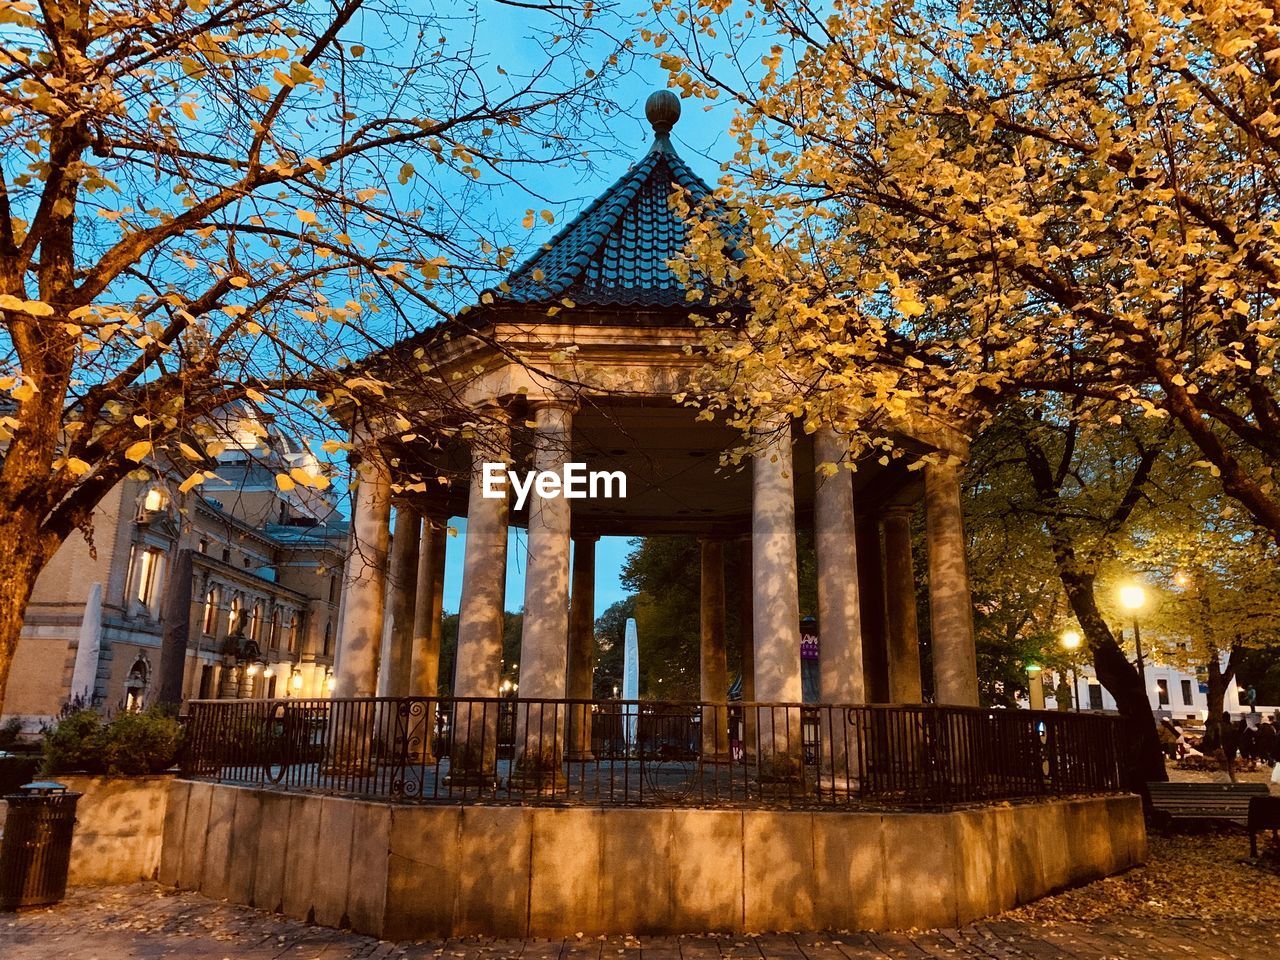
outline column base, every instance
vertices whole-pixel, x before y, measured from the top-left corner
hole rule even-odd
[[[499,781],[495,771],[487,771],[475,769],[452,771],[443,778],[442,785],[448,788],[477,788],[490,791],[498,789]]]
[[[700,756],[700,762],[704,765],[724,765],[732,763],[734,759],[731,751],[725,751],[716,753],[705,753]]]
[[[546,769],[514,770],[507,779],[507,786],[509,790],[525,793],[548,794],[562,794],[568,791],[569,782],[564,770],[558,767],[553,770]]]
[[[860,781],[856,778],[839,776],[835,777],[829,776],[824,776],[819,779],[817,786],[817,792],[821,795],[843,797],[852,797],[860,794]]]
[[[570,751],[565,754],[565,762],[592,762],[596,759],[594,753],[590,750],[582,751]]]

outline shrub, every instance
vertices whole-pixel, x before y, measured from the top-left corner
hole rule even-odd
[[[43,774],[48,775],[73,772],[100,773],[105,770],[106,731],[101,717],[92,709],[74,709],[61,716],[45,733],[43,748],[44,761]]]
[[[161,772],[170,768],[176,760],[182,737],[182,727],[175,718],[161,711],[150,709],[140,713],[121,713],[106,728],[106,771],[113,775],[136,775]]]
[[[44,743],[44,774],[49,775],[74,772],[123,776],[161,772],[173,766],[181,743],[182,729],[178,721],[164,712],[152,709],[139,713],[121,713],[105,724],[95,711],[81,709],[67,713],[46,733]]]
[[[18,717],[13,717],[0,727],[0,751],[8,751],[16,745],[23,728],[22,722]]]

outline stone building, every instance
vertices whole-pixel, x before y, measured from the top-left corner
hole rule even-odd
[[[159,474],[152,481],[126,480],[111,491],[95,513],[91,544],[76,534],[58,551],[35,585],[9,680],[4,710],[33,730],[76,697],[108,710],[141,708],[155,698],[163,637],[184,611],[187,643],[182,685],[183,698],[325,696],[330,682],[342,566],[349,531],[330,497],[310,491],[279,492],[274,477],[281,467],[317,466],[289,437],[268,429],[264,448],[255,449],[244,435],[219,457],[218,478],[181,495],[175,479]]]

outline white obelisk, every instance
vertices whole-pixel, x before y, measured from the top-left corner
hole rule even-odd
[[[638,699],[639,670],[638,665],[638,634],[635,618],[630,618],[626,621],[624,635],[624,661],[622,695],[623,701],[634,701]],[[624,708],[624,737],[629,748],[635,746],[638,707],[633,702]]]
[[[102,631],[102,583],[93,583],[91,587],[86,602],[79,634],[70,693],[71,698],[82,697],[86,706],[93,706],[100,654]]]

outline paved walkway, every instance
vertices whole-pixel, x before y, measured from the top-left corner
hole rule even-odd
[[[0,959],[9,960],[144,960],[172,957],[188,960],[352,960],[359,958],[433,960],[755,960],[880,960],[884,958],[968,960],[1170,960],[1264,960],[1280,956],[1280,924],[1245,918],[1221,921],[1175,919],[1093,922],[990,921],[955,930],[885,934],[823,934],[747,936],[707,936],[510,941],[466,939],[400,945],[288,920],[248,908],[210,901],[192,893],[173,894],[155,885],[139,884],[102,890],[75,890],[68,901],[54,908],[0,916]]]

